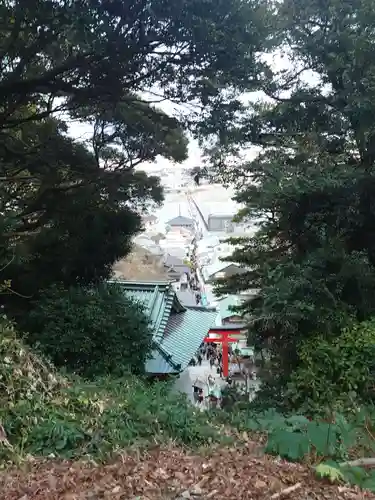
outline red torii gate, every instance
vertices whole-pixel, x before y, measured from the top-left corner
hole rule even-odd
[[[229,335],[237,335],[241,334],[244,329],[244,326],[225,325],[223,326],[214,327],[209,330],[209,334],[211,333],[220,335],[222,338],[217,338],[205,337],[204,342],[209,343],[222,343],[222,354],[223,370],[223,374],[226,378],[229,373],[229,343],[238,342],[239,338],[233,338]]]

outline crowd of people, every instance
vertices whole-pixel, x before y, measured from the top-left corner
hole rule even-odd
[[[194,293],[195,297],[196,305],[201,305],[202,301],[202,288],[198,278],[197,265],[196,253],[197,235],[192,242],[192,248],[189,257],[191,268],[191,273],[189,277],[189,284],[190,288]]]
[[[207,396],[201,384],[193,384],[193,397],[195,402],[200,405],[208,404],[208,406],[220,406],[221,392],[222,383],[218,383],[212,375],[212,371],[224,382],[230,386],[234,383],[231,374],[225,377],[223,371],[223,356],[220,346],[212,342],[208,343],[203,342],[198,351],[190,363],[191,366],[202,365],[203,360],[208,360],[211,372],[208,376],[207,380],[203,385],[207,385],[208,391]],[[198,235],[196,235],[192,242],[190,252],[188,256],[190,263],[190,273],[188,277],[189,288],[194,292],[196,304],[202,305],[204,292],[198,276],[197,259],[196,255]],[[229,345],[229,362],[236,365],[239,364],[238,358]],[[241,373],[245,376],[245,370],[242,366]]]
[[[206,344],[202,343],[195,357],[191,360],[190,365],[193,366],[197,365],[201,367],[203,359],[207,359],[209,362],[211,370],[215,370],[218,375],[223,379],[223,365],[222,352],[215,343]],[[231,349],[229,345],[229,356],[233,356],[233,354]]]
[[[206,382],[207,386],[207,394],[205,395],[203,387],[200,386],[200,381],[196,381],[193,386],[193,395],[195,403],[203,407],[211,408],[216,407],[220,407],[222,397],[221,390],[220,386],[216,383],[215,378],[210,374]]]
[[[193,385],[193,397],[196,404],[211,407],[220,405],[221,393],[221,388],[212,373],[208,375],[207,380],[204,381],[197,379]],[[210,363],[211,371],[214,367],[218,375],[222,378],[222,355],[217,346],[215,345],[209,345],[202,343],[195,357],[192,359],[190,364],[194,366],[196,365],[201,366],[204,359],[208,360]],[[207,393],[206,395],[203,386],[207,386]]]

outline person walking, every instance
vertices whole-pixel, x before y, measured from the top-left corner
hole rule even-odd
[[[203,403],[204,398],[203,389],[199,389],[198,396],[198,403],[201,404]]]
[[[198,366],[202,366],[202,357],[200,353],[199,353],[197,357],[198,365]]]
[[[196,404],[199,403],[199,388],[195,386],[193,386],[193,399]]]
[[[214,366],[214,357],[211,355],[209,359],[210,364],[210,368],[212,371],[212,367]]]

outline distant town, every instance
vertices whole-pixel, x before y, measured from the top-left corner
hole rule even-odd
[[[252,374],[255,367],[253,348],[247,344],[247,332],[245,320],[235,308],[244,300],[253,297],[257,290],[252,290],[236,295],[216,296],[214,283],[217,279],[243,273],[248,270],[231,261],[223,260],[232,254],[234,248],[225,241],[228,237],[247,235],[256,228],[234,222],[233,218],[240,207],[232,201],[230,192],[221,186],[204,182],[199,187],[194,183],[188,171],[165,170],[154,173],[162,178],[166,193],[165,202],[160,211],[144,216],[144,232],[134,238],[134,248],[132,254],[123,261],[118,262],[114,268],[115,279],[123,284],[125,293],[142,298],[148,297],[146,304],[150,318],[159,318],[162,314],[157,307],[168,309],[166,297],[171,294],[176,298],[172,299],[174,305],[166,317],[166,329],[161,333],[152,359],[147,363],[146,370],[148,374],[163,379],[174,373],[179,375],[175,389],[185,392],[193,401],[199,387],[207,397],[214,392],[220,401],[220,389],[229,382],[222,377],[222,353],[219,344],[215,345],[214,339],[220,339],[220,332],[229,329],[238,341],[230,347],[230,353],[236,352],[236,357],[229,360],[230,377],[240,373],[242,380],[254,378]],[[203,348],[205,337],[213,339],[213,347]],[[174,317],[179,318],[178,326]],[[189,314],[181,314],[182,309]],[[155,299],[159,293],[159,301]]]

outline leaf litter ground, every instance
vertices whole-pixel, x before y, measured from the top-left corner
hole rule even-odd
[[[0,477],[1,498],[7,500],[94,500],[105,499],[156,500],[195,499],[256,500],[260,499],[275,500],[281,499],[296,500],[346,500],[375,499],[375,494],[343,485],[333,485],[317,480],[307,466],[276,459],[272,457],[261,455],[254,443],[249,442],[246,447],[209,449],[200,454],[193,454],[174,446],[159,448],[140,454],[125,454],[106,464],[98,464],[91,462],[47,460],[30,462],[24,470],[16,469],[4,471]]]

